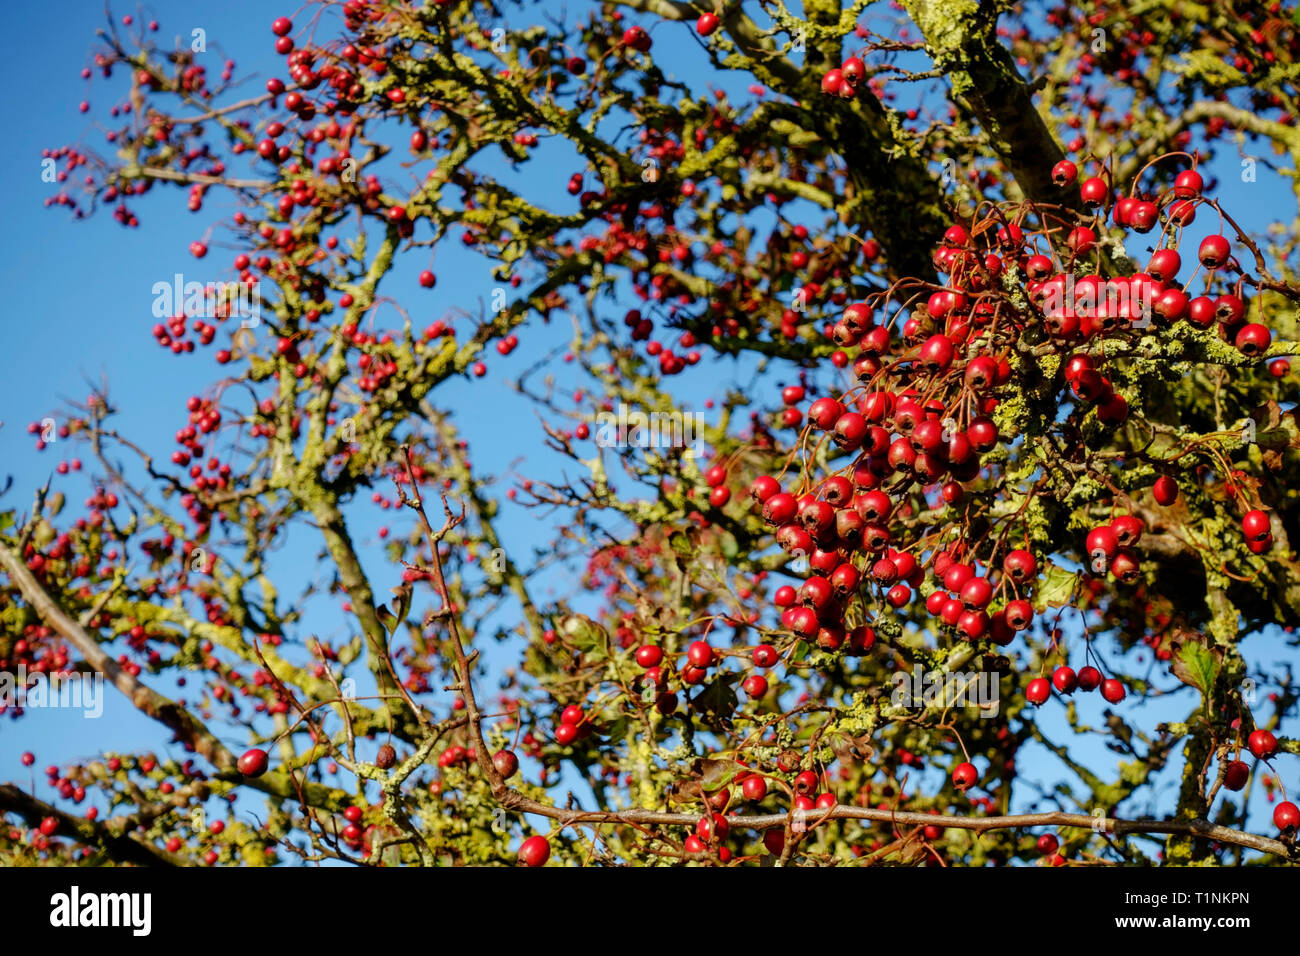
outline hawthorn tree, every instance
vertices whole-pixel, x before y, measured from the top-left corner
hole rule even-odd
[[[1294,626],[1300,621],[1295,380],[1295,196],[1299,195],[1295,11],[1277,3],[1023,4],[950,0],[768,2],[627,0],[561,13],[541,2],[350,0],[309,4],[265,33],[283,65],[253,96],[184,39],[168,44],[157,24],[119,17],[101,30],[92,68],[112,102],[89,141],[49,151],[64,182],[51,206],[146,228],[148,194],[184,188],[197,224],[217,202],[221,244],[239,250],[211,276],[252,293],[255,319],[209,289],[152,330],[160,346],[217,362],[169,450],[143,448],[118,431],[107,391],[61,413],[58,435],[87,446],[96,488],[80,510],[52,483],[0,515],[0,671],[99,674],[169,733],[139,749],[49,771],[56,799],[0,784],[4,862],[476,864],[1119,864],[1295,861],[1294,763]],[[546,447],[565,467],[519,479],[504,497],[473,465],[445,386],[477,378],[542,323],[572,323],[569,354],[542,357],[514,386],[537,405],[542,422],[510,425],[509,441]],[[483,257],[492,276],[490,305],[420,327],[420,290],[450,279],[425,269],[413,288],[391,273],[455,242]],[[292,529],[315,540],[343,640],[309,629],[274,548]],[[555,530],[554,560],[580,561],[598,610],[540,596],[556,565],[510,548],[509,509],[538,509]],[[354,532],[357,511],[378,505],[401,513],[382,571],[367,573]],[[753,379],[695,415],[679,396],[694,378],[734,369]],[[1236,177],[1258,197],[1248,219],[1219,199],[1220,178]],[[687,80],[663,72],[655,53],[692,48],[701,66]],[[212,230],[200,224],[188,252],[212,265]],[[1247,813],[1247,795],[1263,782],[1274,814]],[[552,187],[522,189],[507,171],[531,169]],[[1118,766],[1079,754],[1100,736]],[[1046,754],[1071,774],[1052,789]],[[96,790],[112,815],[77,807]],[[1180,719],[1150,719],[1157,698]]]

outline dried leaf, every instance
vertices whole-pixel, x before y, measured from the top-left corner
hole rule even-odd
[[[1040,613],[1051,607],[1061,607],[1067,605],[1074,591],[1078,572],[1072,572],[1053,564],[1048,564],[1042,580],[1036,587],[1033,602],[1035,609]]]
[[[739,769],[739,765],[734,761],[727,759],[706,758],[697,762],[695,769],[701,776],[701,785],[704,791],[712,793],[717,791],[730,784],[735,777]]]

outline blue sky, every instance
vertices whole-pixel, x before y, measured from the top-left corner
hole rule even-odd
[[[57,413],[66,400],[85,401],[91,383],[108,382],[120,432],[163,460],[175,446],[173,434],[186,423],[185,399],[217,379],[213,349],[177,356],[158,346],[150,335],[154,284],[181,272],[189,282],[231,279],[234,249],[222,242],[220,228],[213,230],[208,257],[197,265],[187,246],[234,209],[214,191],[200,214],[186,212],[184,188],[160,190],[133,205],[142,224],[125,230],[104,210],[81,223],[43,203],[57,188],[41,180],[41,151],[80,140],[103,152],[103,138],[92,125],[122,84],[81,79],[104,7],[81,1],[64,8],[66,29],[52,31],[26,9],[17,16],[13,34],[39,38],[39,49],[10,50],[2,68],[12,83],[38,69],[43,79],[22,102],[3,105],[16,141],[0,157],[5,177],[3,258],[9,357],[0,395],[0,471],[15,478],[5,503],[27,512],[34,490],[51,477],[74,506],[91,493],[89,449],[63,441],[37,453],[26,425]],[[455,422],[469,442],[476,470],[484,474],[558,479],[567,463],[545,450],[535,408],[504,385],[543,355],[564,347],[573,329],[558,314],[547,327],[535,321],[520,335],[521,347],[505,359],[489,348],[483,358],[490,368],[484,380],[450,380],[435,395],[441,407],[458,410]],[[110,691],[103,719],[89,721],[76,712],[30,709],[18,723],[0,717],[0,777],[18,782],[33,777],[38,794],[50,796],[41,769],[109,751],[148,748],[184,759],[182,748],[165,745],[169,735]],[[232,1],[202,9],[183,3],[159,4],[150,11],[161,23],[160,37],[187,36],[196,25],[208,32],[208,75],[214,80],[226,56],[236,59],[238,77],[254,73],[244,89],[259,90],[268,76],[282,73],[282,60],[271,51],[266,4]],[[403,257],[380,291],[397,297],[419,328],[459,308],[476,313],[498,285],[484,260],[465,251],[453,239],[429,263],[416,254]],[[381,557],[379,527],[400,528],[407,519],[371,506],[366,494],[348,513],[379,595],[399,582],[398,573]],[[495,489],[506,510],[497,525],[516,561],[549,547],[552,517],[504,502],[506,481]],[[560,205],[576,203],[562,188],[576,166],[560,149],[547,148],[511,179]],[[283,595],[321,574],[314,561],[320,540],[309,528],[295,528],[273,567]],[[345,634],[334,599],[317,599],[303,630],[326,637]],[[559,569],[537,583],[537,595],[544,601],[582,591],[574,575]],[[726,380],[714,370],[678,389],[699,404],[707,393],[719,395]],[[238,752],[247,742],[246,730],[222,725],[219,711],[211,724]],[[577,366],[556,366],[560,395],[580,384]],[[55,466],[78,456],[87,468],[79,475],[57,476]],[[415,276],[429,266],[440,275],[435,290],[420,289]],[[21,768],[18,756],[29,749],[38,755],[35,770]],[[379,311],[378,325],[400,326],[392,309]],[[508,625],[513,614],[508,606],[495,621]],[[85,116],[77,110],[83,98],[95,107]],[[155,679],[163,693],[186,694]],[[430,700],[449,703],[449,695],[437,693]],[[489,646],[489,659],[508,653]]]

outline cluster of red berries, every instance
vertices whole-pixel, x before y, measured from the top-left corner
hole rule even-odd
[[[1064,238],[1070,256],[1060,261],[1032,249],[1020,224],[1004,221],[995,229],[949,228],[933,259],[948,283],[917,294],[900,282],[888,296],[912,295],[915,311],[880,323],[871,300],[849,305],[827,332],[838,347],[858,349],[851,363],[857,384],[842,395],[817,397],[807,409],[804,447],[810,457],[828,442],[850,457],[831,464],[834,473],[819,480],[802,471],[797,487],[784,491],[777,477],[760,474],[749,490],[783,551],[808,561],[809,575],[800,588],[782,587],[772,596],[787,631],[824,649],[858,653],[874,639],[869,595],[894,608],[906,607],[931,573],[925,611],[961,639],[1005,645],[1035,620],[1030,595],[1039,567],[1031,552],[1006,545],[978,559],[955,522],[918,540],[908,540],[906,528],[921,507],[960,517],[967,490],[1003,439],[994,418],[1012,373],[1013,343],[1025,329],[1038,324],[1061,357],[1057,379],[1082,411],[1093,408],[1100,423],[1117,424],[1129,418],[1129,404],[1113,385],[1108,359],[1080,347],[1091,338],[1125,336],[1146,317],[1139,303],[1154,300],[1156,321],[1172,323],[1196,306],[1198,319],[1207,314],[1246,355],[1258,355],[1270,344],[1267,329],[1243,321],[1246,307],[1238,292],[1190,301],[1175,280],[1180,264],[1175,242],[1155,253],[1148,273],[1113,281],[1093,274],[1075,282],[1075,260],[1094,250],[1097,235],[1081,226]],[[1091,573],[1130,586],[1142,578],[1139,544],[1146,526],[1136,515],[1122,514],[1088,532],[1084,545]],[[1166,214],[1173,227],[1187,223],[1203,200],[1200,174],[1185,169],[1160,197],[1114,203],[1116,223],[1144,233]],[[1099,689],[1110,704],[1124,700],[1125,686],[1089,665],[1078,672],[1065,665],[1028,683],[1025,697],[1034,704],[1048,700],[1053,686],[1062,694]],[[1242,519],[1246,543],[1257,554],[1272,545],[1268,513],[1255,508]],[[1231,262],[1231,247],[1213,235],[1200,244],[1198,259],[1211,274]],[[802,424],[803,385],[784,388],[781,423],[791,428]],[[1080,198],[1090,208],[1111,206],[1110,188],[1095,176],[1080,185]],[[1178,498],[1178,484],[1172,476],[1159,475],[1151,492],[1166,507]],[[716,465],[706,476],[711,496],[726,504],[725,470]],[[1074,183],[1078,170],[1067,162],[1057,165],[1053,175],[1062,186]],[[1102,290],[1109,282],[1124,282],[1126,295],[1116,304]],[[1022,288],[1029,309],[1006,294],[1011,278]],[[860,75],[857,64],[847,61],[848,71],[850,87]],[[996,481],[997,456],[987,471]],[[971,232],[987,237],[980,249]]]
[[[554,735],[556,742],[564,747],[593,734],[593,725],[584,713],[581,707],[574,705],[568,705],[561,711],[559,724],[555,727]]]
[[[477,752],[475,748],[469,748],[456,744],[444,749],[439,755],[437,763],[439,767],[444,768],[472,765],[477,759]]]
[[[679,347],[692,350],[683,355],[677,355],[671,348],[667,348],[661,343],[650,338],[654,328],[653,320],[645,315],[638,309],[631,309],[624,315],[623,324],[632,330],[632,341],[647,341],[646,350],[647,355],[658,360],[660,373],[666,376],[680,374],[686,367],[698,364],[701,357],[700,353],[692,348],[697,343],[694,334],[688,331],[683,333],[679,340]]]
[[[1101,671],[1089,664],[1076,671],[1067,665],[1059,665],[1053,672],[1051,679],[1040,677],[1031,680],[1026,687],[1026,698],[1031,704],[1040,705],[1048,700],[1054,687],[1061,695],[1071,695],[1076,689],[1088,692],[1096,691],[1100,686],[1102,698],[1112,704],[1117,704],[1125,698],[1126,692],[1122,682],[1114,678],[1103,678]]]
[[[177,314],[164,323],[158,323],[153,326],[152,333],[160,347],[169,348],[174,354],[191,353],[195,348],[195,340],[186,338],[186,316]],[[192,331],[198,336],[198,343],[207,346],[213,343],[217,330],[216,326],[197,318],[191,324]]]
[[[829,70],[822,78],[821,88],[824,93],[846,99],[853,99],[869,87],[864,82],[866,74],[865,62],[859,56],[851,56],[844,59],[839,68]]]

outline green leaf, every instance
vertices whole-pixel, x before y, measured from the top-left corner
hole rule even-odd
[[[719,546],[724,557],[729,561],[734,560],[739,552],[739,548],[738,543],[734,535],[729,532],[723,532],[719,537]]]
[[[719,719],[729,719],[739,704],[738,697],[731,685],[731,680],[728,676],[721,675],[704,687],[701,693],[694,700],[694,706]]]
[[[1074,590],[1078,572],[1073,572],[1049,563],[1041,580],[1036,587],[1033,602],[1034,609],[1041,613],[1049,607],[1061,607],[1068,604]]]
[[[627,735],[629,728],[629,720],[625,717],[618,717],[608,728],[605,734],[606,739],[608,743],[616,743],[622,741]]]
[[[392,620],[384,622],[390,635],[394,633],[401,622],[405,620],[410,608],[413,588],[411,584],[407,583],[391,589],[396,596],[393,603]]]
[[[673,551],[677,554],[683,557],[688,558],[692,556],[694,551],[686,534],[681,531],[674,531],[669,537],[669,543]]]
[[[561,630],[567,645],[583,652],[590,652],[607,647],[608,635],[604,627],[584,615],[570,613],[561,620]]]
[[[1201,692],[1207,712],[1210,706],[1214,687],[1222,665],[1222,650],[1208,647],[1204,636],[1189,634],[1186,643],[1176,646],[1172,661],[1173,675],[1185,684],[1196,688]]]

